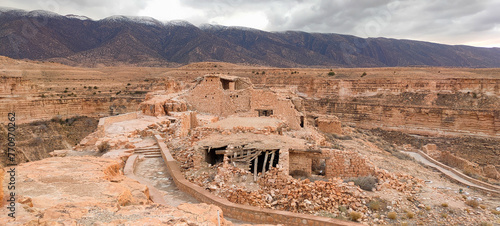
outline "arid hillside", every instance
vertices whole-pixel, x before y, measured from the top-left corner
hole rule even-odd
[[[391,143],[404,143],[406,138],[385,133],[392,131],[404,134],[419,134],[421,138],[410,136],[412,145],[419,149],[426,144],[422,139],[437,144],[441,150],[449,150],[457,155],[482,165],[491,164],[500,167],[497,143],[500,131],[500,101],[499,97],[500,77],[500,69],[481,69],[420,67],[378,68],[334,68],[330,69],[296,68],[283,69],[277,68],[244,66],[227,63],[212,62],[198,63],[173,68],[124,66],[120,67],[102,67],[94,68],[72,67],[54,63],[18,60],[2,57],[0,61],[0,73],[2,77],[0,108],[1,113],[5,115],[15,109],[19,123],[48,120],[58,117],[63,120],[76,116],[100,117],[136,111],[148,92],[163,90],[177,91],[190,87],[190,83],[204,74],[218,73],[249,78],[258,87],[281,88],[289,87],[301,93],[308,120],[312,122],[319,115],[335,115],[346,125],[367,129],[381,129],[380,136],[386,138]],[[470,150],[474,150],[482,155],[473,155]],[[465,139],[461,136],[472,137]]]
[[[187,22],[173,22],[163,23],[153,18],[143,17],[112,16],[96,21],[84,17],[64,16],[42,10],[30,11],[0,9],[0,27],[7,32],[0,39],[0,55],[18,59],[28,59],[60,62],[70,65],[81,65],[90,66],[131,64],[141,66],[168,66],[183,65],[196,62],[218,61],[254,65],[265,65],[279,67],[332,67],[392,67],[417,65],[430,66],[463,67],[500,67],[500,48],[482,48],[467,46],[455,46],[419,41],[382,38],[366,38],[330,33],[311,33],[296,31],[270,32],[247,28],[216,26],[209,25],[197,27]]]

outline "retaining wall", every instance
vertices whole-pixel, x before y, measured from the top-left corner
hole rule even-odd
[[[179,164],[171,155],[163,139],[159,135],[155,135],[155,137],[161,150],[162,157],[166,163],[168,170],[174,181],[178,189],[192,196],[202,202],[215,205],[223,210],[224,215],[240,220],[255,223],[277,224],[294,225],[312,225],[316,226],[331,225],[361,225],[357,223],[330,218],[277,210],[266,209],[250,206],[232,203],[225,199],[216,196],[185,179],[181,172]]]
[[[155,203],[164,204],[162,205],[167,205],[167,203],[164,199],[163,196],[158,189],[157,189],[151,184],[146,180],[136,176],[134,172],[138,161],[138,155],[134,154],[127,159],[123,172],[126,177],[133,179],[144,185],[148,187],[149,196],[151,200]]]
[[[488,183],[478,180],[477,180],[466,175],[453,168],[446,165],[434,159],[426,154],[422,151],[420,150],[416,150],[417,154],[418,153],[423,157],[434,164],[438,165],[438,166],[443,168],[452,172],[463,179],[468,181],[472,183],[477,185],[479,186],[472,186],[476,189],[480,190],[484,192],[500,195],[500,187],[492,185]],[[456,181],[454,178],[446,174],[443,174],[447,177],[455,181]]]
[[[119,115],[100,118],[97,129],[98,133],[101,137],[104,136],[104,132],[107,126],[114,123],[124,121],[135,119],[139,118],[138,117],[137,112],[130,112],[132,113],[128,113]]]

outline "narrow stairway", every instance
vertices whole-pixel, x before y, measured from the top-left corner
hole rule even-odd
[[[143,155],[146,158],[156,158],[161,157],[161,154],[159,146],[155,145],[152,146],[136,148],[134,149],[134,153],[139,155]]]

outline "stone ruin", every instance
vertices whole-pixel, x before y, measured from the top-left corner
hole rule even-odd
[[[314,123],[307,123],[303,102],[303,98],[296,94],[293,90],[261,88],[254,87],[248,78],[213,74],[209,74],[197,79],[195,86],[186,91],[177,93],[163,93],[159,92],[152,95],[148,95],[146,101],[141,104],[140,108],[143,114],[155,116],[172,116],[176,115],[181,118],[177,136],[182,137],[193,136],[198,144],[193,144],[195,152],[193,162],[195,168],[199,167],[203,162],[213,165],[220,163],[230,164],[254,173],[254,180],[257,180],[257,175],[266,173],[271,167],[278,167],[284,172],[291,175],[312,175],[329,178],[334,177],[344,178],[374,175],[374,169],[364,157],[352,151],[344,151],[322,147],[328,145],[319,131],[329,133],[342,134],[341,124],[336,116],[327,116],[315,117]],[[202,123],[202,118],[210,118],[206,124]]]

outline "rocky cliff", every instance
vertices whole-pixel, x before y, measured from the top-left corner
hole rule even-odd
[[[386,129],[404,131],[415,133],[436,135],[457,134],[470,134],[490,136],[500,136],[500,79],[469,79],[457,78],[435,79],[388,79],[384,78],[362,79],[336,79],[323,77],[303,76],[281,76],[277,77],[255,78],[255,82],[262,85],[278,87],[289,86],[297,86],[298,91],[307,95],[306,107],[307,111],[314,113],[336,115],[344,122],[367,128],[373,128],[380,127]]]

